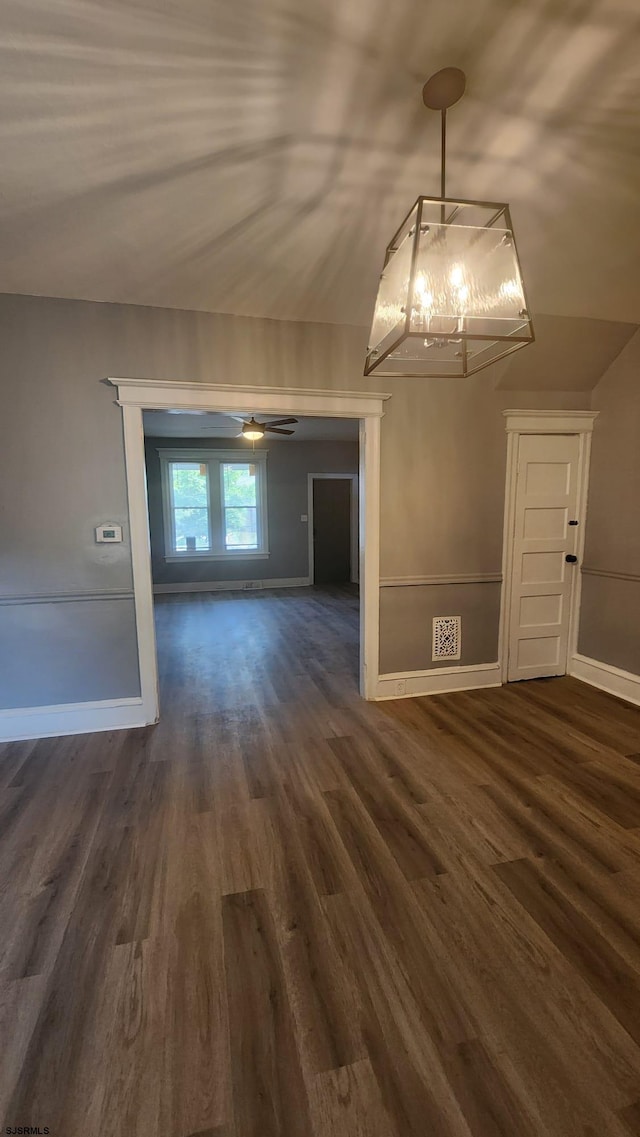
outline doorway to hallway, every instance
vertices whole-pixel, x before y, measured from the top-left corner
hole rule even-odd
[[[309,542],[309,569],[310,583],[323,584],[357,583],[359,579],[358,562],[358,476],[354,474],[314,473],[308,476]]]

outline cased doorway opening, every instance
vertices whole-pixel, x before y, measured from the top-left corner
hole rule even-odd
[[[193,714],[244,709],[248,716],[315,695],[319,710],[358,695],[360,623],[359,573],[359,420],[343,418],[292,416],[270,432],[264,427],[275,420],[212,412],[188,412],[171,409],[143,411],[147,498],[161,707]]]

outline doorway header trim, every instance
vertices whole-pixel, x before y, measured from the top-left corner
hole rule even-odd
[[[505,429],[508,433],[525,434],[529,433],[560,434],[572,434],[589,433],[593,431],[595,419],[598,417],[599,411],[549,410],[551,411],[535,410],[507,409],[502,412],[506,420]]]
[[[244,411],[249,403],[255,413],[296,412],[309,416],[359,418],[384,416],[384,403],[391,398],[391,394],[363,391],[355,392],[351,391],[238,385],[234,384],[212,384],[145,379],[109,377],[106,381],[117,388],[119,406],[161,409],[199,409],[221,411]]]

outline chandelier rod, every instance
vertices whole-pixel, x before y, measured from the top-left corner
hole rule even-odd
[[[447,109],[442,107],[441,116],[441,173],[440,196],[444,199],[446,195],[446,139],[447,117]]]
[[[446,195],[446,147],[447,109],[455,104],[463,96],[466,85],[466,78],[464,74],[459,68],[449,67],[440,70],[430,77],[424,85],[422,95],[424,105],[433,110],[441,110],[441,170],[440,195],[443,200]],[[444,205],[442,209],[444,222]]]

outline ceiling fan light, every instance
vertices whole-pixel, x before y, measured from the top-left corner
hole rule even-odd
[[[258,423],[253,420],[243,424],[241,433],[243,437],[250,441],[257,441],[262,439],[265,433],[264,428]]]

